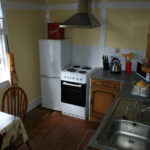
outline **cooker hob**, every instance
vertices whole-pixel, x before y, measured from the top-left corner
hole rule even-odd
[[[61,80],[66,81],[78,83],[86,84],[88,75],[94,70],[94,69],[88,66],[73,65],[69,67],[62,71],[61,72]]]

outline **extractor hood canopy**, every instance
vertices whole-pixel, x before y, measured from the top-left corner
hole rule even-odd
[[[84,28],[84,27],[87,28],[96,27],[100,26],[100,24],[94,16],[92,15],[91,10],[91,4],[90,0],[78,0],[77,7],[77,13],[75,14],[64,22],[65,23],[60,24],[60,27],[65,28],[69,27]]]

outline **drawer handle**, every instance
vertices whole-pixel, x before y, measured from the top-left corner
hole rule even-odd
[[[104,87],[112,89],[113,88],[117,88],[116,84],[110,83],[112,82],[108,83],[110,82],[101,81],[97,81],[92,84],[95,86]],[[113,86],[108,86],[111,84]],[[99,83],[101,84],[96,84]]]

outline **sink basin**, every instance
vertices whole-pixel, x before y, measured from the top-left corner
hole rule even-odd
[[[108,128],[107,136],[104,138],[98,137],[97,141],[101,143],[112,147],[116,149],[127,150],[148,150],[150,147],[150,126],[142,124],[137,122],[126,120],[115,120],[111,125],[109,129]]]
[[[98,143],[114,149],[125,150],[149,150],[150,148],[150,118],[149,120],[150,112],[150,103],[140,102],[139,101],[122,98],[121,97],[111,111],[110,114],[109,118],[106,123],[101,130],[98,136],[97,137],[97,141]]]

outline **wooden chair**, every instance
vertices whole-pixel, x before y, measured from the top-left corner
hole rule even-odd
[[[6,131],[4,134],[0,134],[0,150],[1,150],[2,145],[3,141],[4,136],[5,138],[6,133]]]
[[[6,108],[8,113],[13,115],[18,116],[22,119],[23,119],[27,110],[28,102],[28,100],[26,94],[23,89],[17,86],[12,86],[6,90],[2,98],[2,111],[6,111]]]
[[[10,87],[5,91],[3,96],[2,99],[2,111],[5,112],[9,112],[7,113],[11,114],[15,116],[18,116],[22,119],[24,119],[25,114],[27,111],[28,104],[28,100],[25,92],[21,87],[17,86],[12,86]],[[17,144],[16,145],[14,144],[15,147],[19,147],[21,144],[22,143],[23,145],[23,140],[21,137],[22,141],[20,140],[16,140],[16,143],[20,143],[19,145]],[[30,150],[31,150],[31,147],[28,141],[26,142],[28,143],[26,143],[29,149]]]

